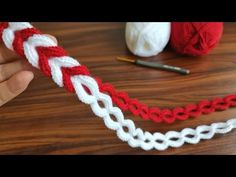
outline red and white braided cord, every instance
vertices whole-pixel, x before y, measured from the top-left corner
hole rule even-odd
[[[186,128],[180,132],[170,131],[164,134],[157,132],[153,134],[149,132],[145,132],[139,128],[136,128],[132,120],[124,119],[124,115],[119,108],[113,106],[112,99],[111,97],[101,92],[101,84],[98,84],[96,80],[89,75],[89,71],[85,66],[81,66],[78,61],[68,56],[66,52],[63,48],[58,46],[48,37],[44,35],[38,30],[34,28],[28,23],[24,22],[18,23],[2,23],[0,26],[0,35],[7,48],[13,50],[20,55],[26,57],[29,62],[35,67],[40,69],[46,76],[50,76],[60,87],[65,87],[70,91],[75,91],[79,99],[86,104],[90,105],[93,112],[104,120],[106,126],[111,129],[116,131],[119,138],[124,141],[128,142],[129,145],[133,147],[140,147],[146,150],[149,150],[154,148],[158,150],[164,150],[169,147],[179,147],[186,143],[196,144],[202,139],[210,139],[217,133],[222,134],[230,132],[232,129],[236,128],[236,119],[231,119],[224,123],[214,123],[209,126],[202,125],[194,129]],[[99,106],[99,100],[103,103],[104,107]],[[112,119],[111,116],[115,116],[116,120]],[[125,127],[129,130],[125,131]]]

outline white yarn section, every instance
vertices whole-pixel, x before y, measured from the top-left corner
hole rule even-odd
[[[39,68],[38,62],[39,58],[36,49],[35,51],[35,47],[40,46],[47,47],[52,46],[56,46],[56,44],[53,40],[49,38],[45,35],[40,35],[36,34],[31,37],[29,37],[27,42],[24,42],[23,46],[24,48],[26,58],[30,58],[34,57],[36,59],[32,60],[28,60],[34,67]]]
[[[169,22],[128,22],[126,25],[126,35],[125,33],[126,38],[126,42],[129,49],[132,53],[138,56],[145,57],[149,57],[154,56],[158,54],[163,51],[163,50],[166,46],[170,38],[171,27],[171,23]]]
[[[133,120],[125,119],[122,111],[118,108],[113,106],[112,102],[111,97],[107,95],[100,92],[97,84],[95,80],[89,76],[85,76],[80,75],[71,77],[71,80],[74,86],[77,95],[80,100],[84,103],[90,105],[95,115],[102,118],[105,124],[108,128],[116,131],[118,137],[123,141],[127,142],[132,147],[140,147],[145,150],[149,150],[153,149],[160,150],[164,150],[171,146],[176,148],[181,146],[185,143],[196,144],[201,140],[211,139],[215,134],[224,134],[229,132],[236,127],[236,119],[231,119],[226,122],[218,123],[214,123],[209,126],[203,125],[196,128],[197,129],[186,128],[179,132],[175,131],[170,131],[164,134],[157,132],[153,134],[149,132],[144,132],[141,128],[136,128]],[[24,43],[24,51],[26,56],[28,60],[31,64],[36,65],[39,57],[34,47],[41,46],[55,46],[55,43],[49,38],[45,36],[39,37],[39,35],[34,35],[25,42]],[[81,64],[71,57],[60,57],[58,58],[51,58],[49,62],[50,64],[52,75],[53,80],[61,87],[63,86],[62,78],[62,74],[60,69],[62,66],[67,67],[77,66]],[[12,44],[14,37],[13,35],[15,30],[27,28],[31,24],[25,23],[10,23],[8,28],[3,31],[3,40],[6,46],[10,49],[12,49]],[[90,89],[91,93],[90,95],[84,90],[83,85]],[[101,107],[98,102],[101,101],[104,105],[104,107]],[[126,127],[128,131],[124,131]]]

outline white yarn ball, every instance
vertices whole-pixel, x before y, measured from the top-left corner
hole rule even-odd
[[[141,57],[147,57],[154,56],[158,54],[163,51],[163,50],[166,46],[170,38],[171,27],[171,23],[169,22],[128,22],[126,25],[126,42],[129,49],[132,53]]]

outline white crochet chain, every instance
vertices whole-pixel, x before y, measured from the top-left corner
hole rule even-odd
[[[149,150],[153,149],[160,150],[164,150],[171,146],[176,148],[181,146],[185,143],[196,144],[201,140],[211,139],[216,134],[224,134],[229,132],[236,127],[236,118],[223,123],[214,123],[209,126],[203,125],[196,128],[197,129],[185,128],[180,132],[170,131],[165,134],[157,132],[153,134],[136,127],[133,121],[128,119],[124,119],[124,116],[120,108],[114,107],[110,96],[107,95],[100,92],[97,83],[91,76],[76,75],[78,76],[72,76],[71,79],[78,97],[83,103],[90,105],[94,114],[103,119],[105,124],[108,128],[116,131],[118,137],[123,141],[127,142],[132,147],[140,147],[145,150]],[[24,42],[23,46],[25,55],[29,62],[35,67],[40,68],[38,63],[39,57],[37,51],[34,49],[38,46],[48,47],[51,46],[56,46],[55,42],[45,35],[36,34],[30,37]],[[70,57],[66,56],[65,57],[51,58],[49,59],[49,63],[53,80],[61,87],[63,87],[63,83],[61,67],[72,67],[80,65],[78,61]],[[12,22],[3,32],[3,40],[8,49],[13,50],[12,44],[14,39],[14,31],[21,30],[33,27],[28,22]],[[83,85],[87,87],[91,91],[91,95],[84,89]],[[99,105],[99,101],[103,102],[104,108]],[[126,127],[128,131],[124,131]]]

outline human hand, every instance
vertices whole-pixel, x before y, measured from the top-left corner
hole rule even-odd
[[[34,76],[33,72],[33,68],[25,59],[21,59],[13,52],[9,50],[2,44],[0,44],[0,107],[14,98],[23,92],[28,87],[29,83],[33,80]],[[56,42],[57,42],[56,38],[53,37],[53,36],[47,35],[51,38]]]

